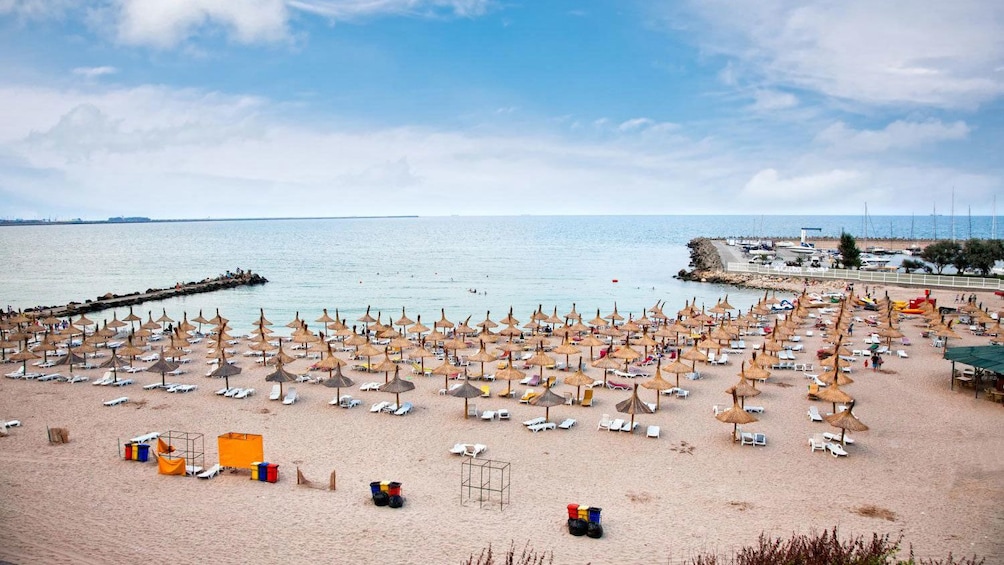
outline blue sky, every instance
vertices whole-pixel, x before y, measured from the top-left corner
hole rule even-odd
[[[774,0],[747,1],[247,0],[101,0],[0,0],[0,218],[100,219],[118,214],[169,218],[413,214],[859,214],[911,214],[948,213],[954,189],[956,210],[989,215],[996,194],[1004,194],[1004,4],[993,1],[934,1],[803,3]]]

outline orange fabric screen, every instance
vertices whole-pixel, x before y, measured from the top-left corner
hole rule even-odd
[[[221,467],[242,468],[247,468],[254,462],[264,461],[263,448],[263,439],[261,435],[231,432],[218,436],[218,445],[219,459]]]
[[[160,474],[171,475],[179,475],[184,476],[186,473],[186,460],[183,458],[169,459],[165,457],[158,457],[158,469]]]

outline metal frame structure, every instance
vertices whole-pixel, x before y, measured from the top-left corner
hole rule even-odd
[[[464,458],[461,467],[461,505],[465,506],[476,501],[482,509],[486,504],[493,505],[497,498],[500,510],[510,503],[511,483],[511,464],[507,462],[483,459]]]
[[[199,468],[205,469],[205,457],[204,434],[200,433],[170,430],[161,434],[160,438],[173,447],[174,451],[169,454],[160,454],[159,456],[169,459],[184,458],[186,463],[186,476],[195,476],[194,469]]]

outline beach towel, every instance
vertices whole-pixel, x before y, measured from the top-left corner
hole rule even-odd
[[[186,473],[186,460],[183,458],[170,459],[165,457],[158,457],[158,471],[160,474],[171,475],[179,475],[184,476]]]
[[[166,443],[158,437],[157,440],[157,450],[158,454],[168,454],[174,451],[174,447]]]

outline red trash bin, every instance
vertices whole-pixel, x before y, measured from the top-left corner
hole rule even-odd
[[[268,463],[267,470],[267,482],[274,483],[278,482],[278,464]]]
[[[133,459],[132,455],[133,451],[133,444],[131,443],[127,443],[124,447],[124,459],[129,460]]]
[[[569,519],[578,519],[578,510],[579,504],[567,504],[568,516]]]
[[[390,482],[388,485],[388,496],[401,496],[401,482]]]

